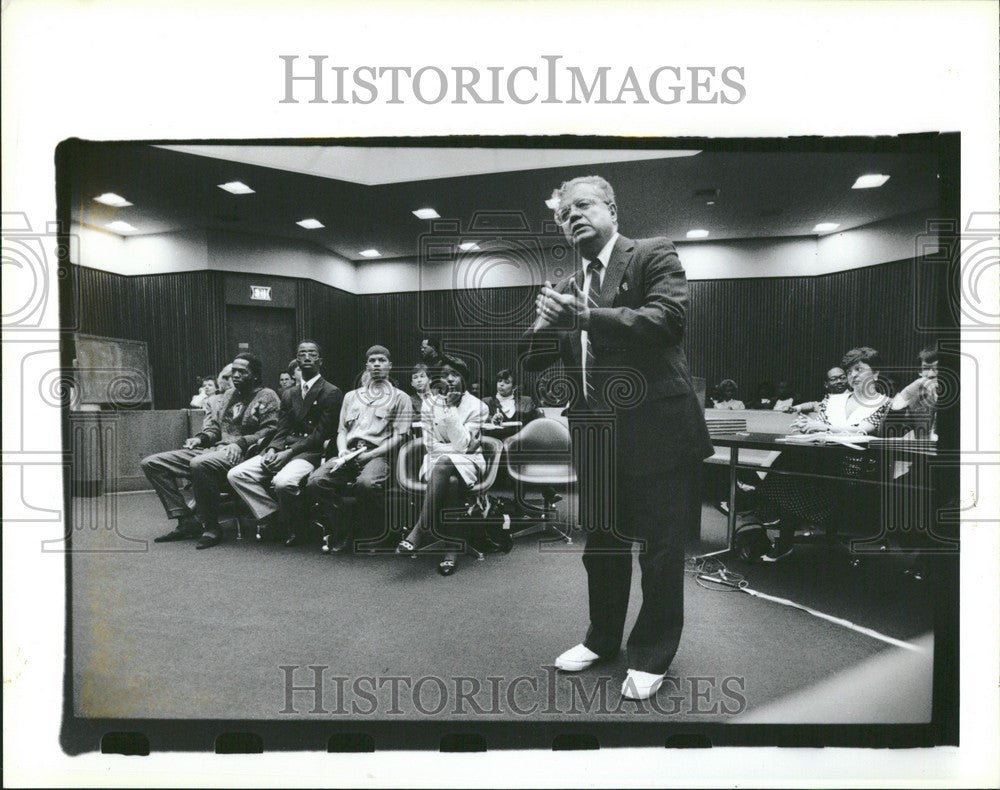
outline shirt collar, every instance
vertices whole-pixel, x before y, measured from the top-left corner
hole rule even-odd
[[[300,386],[300,389],[304,387],[306,390],[310,389],[316,381],[318,381],[322,374],[317,373],[316,375],[307,381],[304,380]]]
[[[616,231],[611,238],[597,255],[597,258],[600,262],[602,266],[606,268],[610,259],[611,253],[616,242],[620,234]],[[584,273],[586,273],[591,260],[587,259],[582,259]]]

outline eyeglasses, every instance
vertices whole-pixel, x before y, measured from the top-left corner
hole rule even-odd
[[[319,358],[320,355],[318,351],[309,349],[311,350],[301,350],[297,351],[297,358]]]
[[[607,201],[602,201],[589,198],[581,198],[568,205],[560,208],[555,213],[556,220],[561,224],[566,224],[574,209],[582,213],[586,213],[599,203],[604,203],[610,205]]]

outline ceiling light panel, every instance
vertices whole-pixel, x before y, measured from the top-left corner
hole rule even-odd
[[[233,181],[218,185],[222,189],[232,194],[240,195],[253,194],[255,191],[247,185],[238,181]]]

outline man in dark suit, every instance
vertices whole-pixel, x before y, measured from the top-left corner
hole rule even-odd
[[[555,217],[582,260],[578,270],[554,286],[546,282],[536,301],[536,322],[524,337],[523,358],[527,370],[542,370],[561,359],[573,392],[568,412],[579,485],[580,511],[587,538],[583,559],[588,579],[590,626],[583,643],[560,655],[554,665],[564,671],[582,671],[599,660],[617,657],[621,647],[630,590],[633,541],[638,541],[643,602],[627,644],[628,671],[622,695],[638,700],[655,694],[676,652],[683,624],[684,539],[699,518],[700,502],[697,490],[700,463],[714,452],[681,346],[688,306],[687,280],[673,245],[664,238],[633,240],[618,235],[618,214],[613,189],[602,177],[589,176],[568,181],[552,196],[559,201]]]
[[[320,373],[322,361],[319,345],[311,340],[303,340],[298,346],[297,357],[301,370],[302,382],[281,393],[281,413],[275,433],[261,454],[231,469],[228,474],[228,481],[258,519],[258,535],[261,539],[277,537],[285,533],[288,524],[296,524],[305,516],[301,512],[301,483],[320,463],[325,440],[333,436],[337,427],[343,395],[339,388],[323,379]],[[274,489],[274,497],[268,490],[269,483]]]

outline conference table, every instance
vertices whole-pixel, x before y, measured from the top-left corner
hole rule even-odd
[[[727,554],[733,551],[736,533],[737,511],[737,471],[742,470],[823,479],[898,488],[909,491],[930,491],[926,469],[927,460],[937,455],[936,443],[932,440],[905,438],[881,438],[864,436],[811,434],[807,435],[743,432],[712,435],[713,446],[729,448],[730,454],[728,465],[729,476],[726,548],[698,555],[702,558]],[[834,471],[840,467],[837,462],[845,453],[859,453],[875,460],[878,474],[871,477],[852,477]],[[789,468],[771,469],[756,459],[750,463],[740,462],[740,453],[744,450],[789,454],[789,462],[801,458],[803,469]],[[900,463],[910,465],[902,481],[898,481],[896,471]]]

